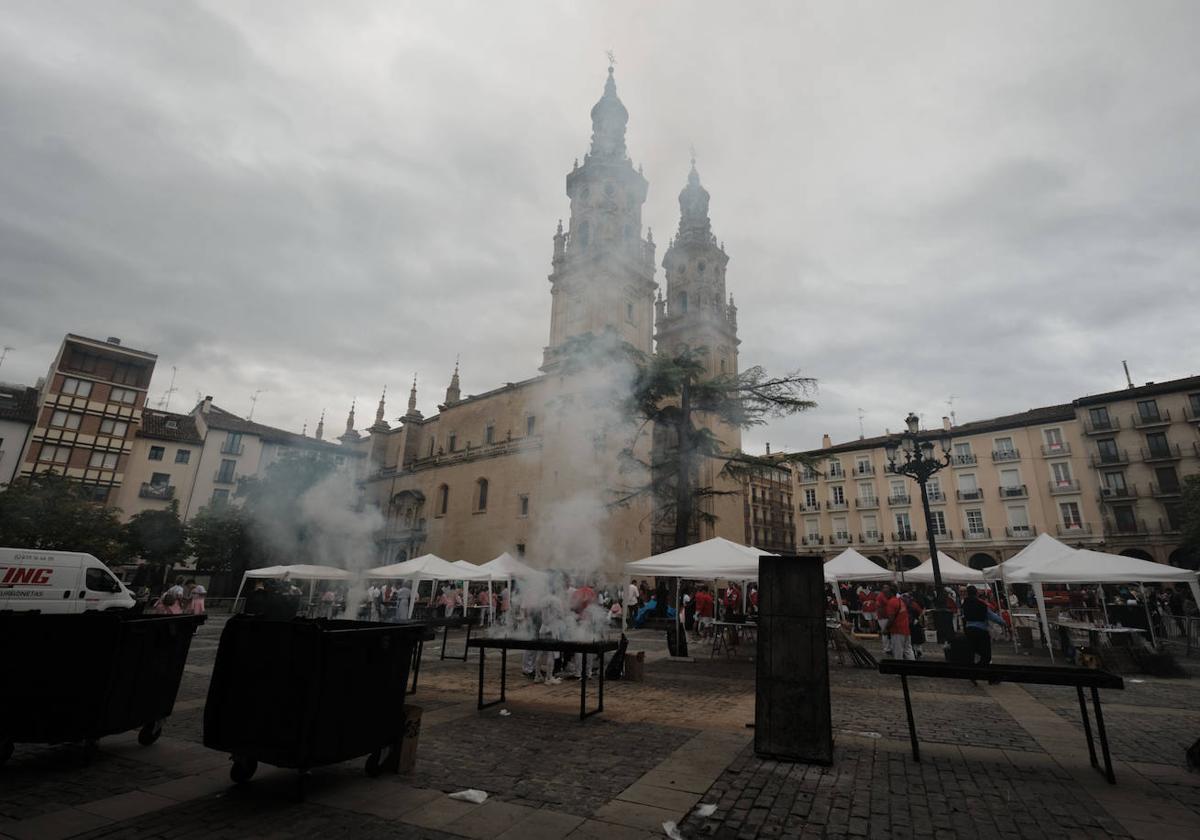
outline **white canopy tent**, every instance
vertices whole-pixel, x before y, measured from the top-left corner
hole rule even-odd
[[[751,546],[746,546],[718,537],[639,560],[626,563],[624,568],[632,575],[646,575],[660,577],[694,578],[707,580],[722,578],[745,580],[757,579],[759,556],[778,556]]]
[[[504,582],[511,592],[513,579],[531,579],[544,578],[546,573],[533,568],[522,562],[505,551],[504,553],[477,567],[480,571],[488,575],[488,589],[490,609],[490,620],[495,621],[495,606],[492,594],[492,582]]]
[[[945,553],[938,551],[938,560],[941,579],[945,583],[974,583],[981,584],[985,583],[985,574],[980,571],[960,563]],[[934,583],[933,558],[929,558],[915,569],[905,572],[905,581],[923,583]],[[942,596],[939,594],[939,604]]]
[[[999,580],[1006,583],[1014,580],[1013,575],[1020,569],[1044,565],[1071,554],[1076,550],[1046,533],[1042,533],[1015,555],[1003,563],[984,569],[984,575],[989,580]]]
[[[837,604],[840,618],[843,610],[843,605],[840,593],[839,582],[892,580],[894,576],[892,571],[879,565],[852,548],[848,548],[825,563],[823,568],[825,582],[831,584]]]
[[[299,564],[301,565],[280,565],[249,570],[245,572],[237,593],[233,608],[234,613],[248,579],[300,580],[337,580],[342,581],[354,579],[355,574],[346,570],[331,566],[311,565]]]
[[[433,554],[427,554],[416,558],[399,563],[373,568],[367,571],[367,577],[375,578],[409,580],[414,582],[447,580],[452,581],[480,581],[489,579],[489,574],[470,564],[470,569],[445,560]],[[413,614],[417,599],[415,586],[409,604],[409,618]]]

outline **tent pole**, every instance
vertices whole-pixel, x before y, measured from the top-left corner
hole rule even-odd
[[[248,578],[248,572],[244,572],[242,581],[238,590],[233,607],[232,614],[236,614],[238,602],[241,598],[241,594]]]
[[[840,594],[840,586],[839,582],[835,577],[831,582],[837,605],[838,614],[837,618],[840,626],[843,619],[843,611],[842,600]]]
[[[1154,630],[1152,617],[1149,607],[1149,603],[1144,583],[1139,583],[1139,587],[1142,594],[1142,599],[1146,614],[1148,625],[1148,629],[1153,649],[1157,647],[1156,635]]]
[[[1104,617],[1104,623],[1107,628],[1110,624],[1107,609],[1105,594],[1103,584],[1098,584],[1098,599],[1100,602],[1102,609],[1102,613]]]
[[[1053,640],[1050,634],[1045,603],[1043,583],[1039,580],[1035,580],[1032,584],[1036,587],[1035,594],[1043,630],[1047,645],[1050,654],[1051,664],[1054,664]]]

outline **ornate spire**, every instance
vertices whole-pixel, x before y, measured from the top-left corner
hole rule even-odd
[[[681,215],[677,239],[685,239],[707,241],[712,238],[710,221],[708,215],[710,195],[701,184],[695,161],[693,148],[691,163],[687,184],[679,195],[679,202]]]
[[[454,369],[449,386],[446,393],[445,405],[449,406],[459,402],[461,398],[459,370],[459,360],[457,356]]]
[[[355,421],[355,415],[356,397],[353,401],[346,422],[346,432],[348,433],[354,431]]]
[[[378,405],[375,417],[375,424],[377,425],[385,423],[384,417],[385,415],[385,403],[387,387],[385,383]]]
[[[323,409],[316,429],[315,436],[315,440],[323,440],[324,428],[324,416],[325,412]]]
[[[614,66],[610,63],[603,94],[591,111],[593,130],[590,154],[593,157],[624,159],[626,155],[625,134],[629,113],[617,95],[614,74]]]
[[[410,392],[407,408],[407,413],[410,415],[417,411],[417,376],[414,372],[414,376]]]

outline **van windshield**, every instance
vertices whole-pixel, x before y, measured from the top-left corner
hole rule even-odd
[[[87,590],[99,592],[121,592],[121,587],[114,577],[104,570],[95,568],[90,568],[86,570],[85,583]]]

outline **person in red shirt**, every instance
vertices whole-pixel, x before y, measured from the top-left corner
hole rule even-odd
[[[860,595],[860,600],[861,614],[864,625],[865,632],[871,632],[875,623],[878,606],[876,594],[868,590],[864,590]]]
[[[714,609],[714,598],[705,585],[701,586],[695,594],[696,612],[697,619],[696,624],[698,635],[702,637],[707,636],[712,626]]]
[[[881,616],[887,618],[888,624],[887,629],[891,638],[889,647],[885,645],[885,656],[915,661],[915,654],[912,646],[911,633],[908,610],[903,600],[898,597],[891,585],[884,585],[883,590],[883,605],[880,610]]]

